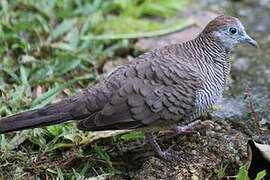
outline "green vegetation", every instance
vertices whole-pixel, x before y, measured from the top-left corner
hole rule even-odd
[[[249,180],[248,175],[248,173],[246,169],[247,165],[247,164],[243,166],[239,169],[239,172],[237,176],[236,180]],[[265,169],[264,171],[259,172],[256,177],[255,180],[262,180],[266,174],[266,173]]]
[[[242,166],[241,166],[238,173],[236,177],[236,180],[249,180],[248,175],[248,171],[246,170],[247,168],[247,164],[246,164]],[[228,165],[224,166],[223,165],[222,163],[218,172],[218,175],[217,176],[219,180],[225,178],[226,178],[225,172],[227,168]],[[259,172],[256,177],[255,180],[262,180],[266,175],[266,170],[262,170],[264,171]]]
[[[0,118],[30,109],[44,106],[48,104],[76,94],[82,89],[93,86],[103,75],[102,68],[106,60],[125,59],[131,59],[139,54],[138,50],[133,46],[136,38],[158,35],[176,30],[192,23],[189,19],[181,19],[171,22],[169,19],[177,15],[190,0],[76,0],[72,1],[66,0],[28,0],[24,1],[16,0],[1,0],[0,6]],[[97,134],[90,132],[84,132],[77,130],[75,122],[64,125],[59,125],[0,135],[0,179],[82,179],[86,177],[94,177],[105,178],[114,174],[118,173],[111,158],[108,154],[108,144],[114,143],[116,147],[123,147],[123,143],[131,139],[143,138],[144,134],[139,132],[133,132],[101,141],[88,141]],[[221,166],[217,177],[223,177],[227,166]],[[246,171],[241,167],[238,179],[246,178]],[[259,178],[264,177],[262,172]]]
[[[133,58],[139,54],[133,45],[134,39],[128,40],[124,38],[126,34],[136,39],[139,32],[149,32],[150,37],[156,33],[168,32],[172,29],[178,28],[190,24],[190,21],[181,19],[173,23],[167,20],[177,14],[176,12],[183,9],[189,0],[180,1],[176,0],[91,0],[76,0],[72,1],[66,0],[29,0],[25,1],[15,0],[1,0],[0,6],[0,117],[6,116],[33,108],[37,108],[73,95],[77,93],[84,88],[90,87],[97,82],[105,61],[109,59],[126,58]],[[59,125],[20,132],[15,132],[0,136],[0,177],[4,179],[17,179],[38,178],[80,179],[81,177],[106,176],[114,174],[115,170],[109,156],[103,148],[107,144],[112,142],[103,142],[89,143],[88,138],[95,136],[92,132],[82,132],[77,129],[75,123],[64,125]],[[132,133],[120,138],[115,138],[111,140],[117,143],[133,138]],[[137,133],[135,139],[143,136]]]

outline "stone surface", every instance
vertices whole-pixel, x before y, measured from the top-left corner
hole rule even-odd
[[[245,58],[239,58],[232,64],[233,68],[234,68],[238,70],[244,71],[248,70],[249,66],[249,61]]]
[[[128,60],[126,59],[118,59],[116,60],[112,60],[106,61],[102,69],[103,71],[101,72],[106,73],[108,73],[114,70],[121,65],[123,65],[123,64],[128,62]]]
[[[245,104],[239,99],[238,99],[231,97],[221,97],[216,104],[216,107],[214,111],[210,113],[213,119],[233,119],[237,120],[242,119],[242,120],[247,119],[247,113],[249,112]]]
[[[176,32],[166,35],[153,38],[145,38],[139,39],[135,46],[143,50],[154,49],[152,48],[162,47],[169,44],[173,44],[181,42],[184,42],[195,38],[202,30],[206,25],[207,23],[213,19],[218,16],[218,14],[208,11],[203,11],[198,13],[191,16],[189,17],[195,20],[195,25],[186,28],[178,32]]]

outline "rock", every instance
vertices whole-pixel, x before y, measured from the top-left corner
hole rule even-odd
[[[238,59],[234,62],[232,66],[234,66],[232,67],[238,70],[243,71],[244,71],[248,70],[249,66],[249,61],[247,59],[243,58],[240,58]]]
[[[210,113],[213,119],[235,119],[237,120],[242,119],[246,119],[247,117],[247,113],[249,112],[247,108],[243,102],[240,101],[242,100],[237,100],[236,98],[230,97],[223,97],[219,99],[216,105],[219,107],[214,110],[214,111]]]
[[[194,180],[199,180],[199,177],[196,175],[192,175],[191,179]]]
[[[162,47],[166,45],[171,44],[183,42],[190,40],[196,37],[202,30],[208,22],[215,18],[218,14],[208,11],[203,11],[201,12],[191,16],[191,18],[195,20],[196,24],[196,25],[186,28],[178,32],[172,33],[167,35],[151,38],[145,38],[139,39],[135,46],[140,49],[145,50],[151,49],[159,47]]]
[[[104,73],[107,73],[112,71],[116,69],[114,68],[116,68],[125,63],[129,60],[125,59],[118,59],[116,60],[112,60],[105,62],[105,63],[102,70],[103,70]]]

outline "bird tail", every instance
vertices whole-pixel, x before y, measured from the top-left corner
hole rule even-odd
[[[74,120],[74,112],[76,115],[76,109],[77,111],[80,105],[81,104],[76,101],[72,101],[71,99],[67,99],[60,102],[46,106],[42,108],[32,110],[24,112],[11,116],[4,118],[0,120],[0,134],[1,134],[13,131],[33,128],[46,126],[58,124]],[[77,114],[81,115],[81,112],[77,112]]]

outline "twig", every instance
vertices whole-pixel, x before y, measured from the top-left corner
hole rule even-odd
[[[246,86],[245,92],[248,98],[250,106],[247,105],[248,109],[251,111],[256,123],[257,135],[258,133],[259,138],[261,143],[263,143],[262,137],[260,131],[260,126],[259,121],[256,115],[254,108],[253,101],[251,95],[248,90],[248,86]]]
[[[181,21],[178,25],[155,31],[147,32],[132,33],[126,34],[110,34],[98,35],[94,35],[92,34],[81,37],[82,40],[104,40],[123,39],[130,39],[145,38],[154,37],[172,33],[178,31],[179,31],[186,27],[194,25],[194,21],[190,19],[189,19]]]
[[[17,139],[16,139],[12,145],[14,147],[16,147],[20,140],[25,137],[25,133],[23,132],[22,132]]]

